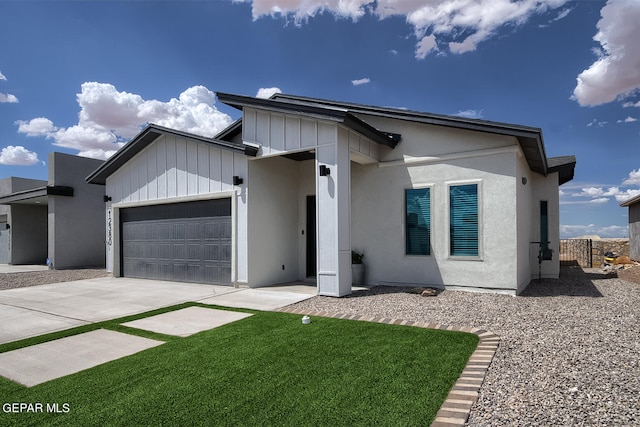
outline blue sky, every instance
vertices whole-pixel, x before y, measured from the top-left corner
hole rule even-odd
[[[105,159],[150,122],[211,137],[239,116],[239,112],[215,101],[214,91],[266,96],[276,91],[305,96],[463,116],[542,128],[548,156],[577,155],[575,179],[561,187],[561,233],[563,237],[598,234],[602,237],[627,237],[627,209],[618,206],[622,200],[640,193],[640,31],[640,1],[492,0],[368,0],[138,1],[0,1],[0,177],[15,176],[47,180],[47,152],[58,151]]]

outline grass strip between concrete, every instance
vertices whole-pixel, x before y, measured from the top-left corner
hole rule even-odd
[[[475,334],[313,316],[311,324],[303,325],[298,314],[230,309],[234,311],[252,312],[253,316],[184,338],[171,336],[125,327],[122,323],[190,306],[210,306],[188,303],[123,318],[94,324],[0,346],[2,352],[100,328],[110,329],[164,341],[166,344],[65,377],[27,388],[0,377],[0,421],[1,425],[215,425],[221,426],[264,425],[294,426],[305,425],[430,425],[480,340]],[[8,405],[17,402],[33,405],[18,412]]]

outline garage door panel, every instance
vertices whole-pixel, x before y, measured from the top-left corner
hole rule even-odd
[[[232,228],[230,199],[206,201],[123,209],[121,213],[122,258],[123,276],[165,280],[171,280],[202,283],[231,284],[231,246]]]

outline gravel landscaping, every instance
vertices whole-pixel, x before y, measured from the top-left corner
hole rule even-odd
[[[640,271],[625,271],[625,281],[596,269],[583,270],[578,267],[562,267],[560,280],[533,281],[522,297],[446,290],[435,297],[424,297],[409,292],[410,288],[378,287],[342,298],[316,297],[296,304],[295,308],[317,311],[329,311],[481,328],[495,333],[501,337],[501,342],[480,391],[480,397],[472,409],[467,424],[471,426],[640,426],[640,284]]]
[[[105,269],[74,269],[72,270],[49,270],[28,272],[12,273],[0,273],[0,290],[56,283],[101,277],[106,277],[108,274]]]

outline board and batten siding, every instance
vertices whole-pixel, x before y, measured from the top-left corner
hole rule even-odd
[[[213,145],[164,134],[108,178],[106,184],[106,192],[112,199],[112,203],[131,203],[203,195],[234,190],[233,176],[246,177],[247,165],[246,157],[242,154],[219,148]]]
[[[319,146],[335,144],[338,138],[338,127],[348,130],[348,142],[350,151],[361,155],[368,159],[379,160],[380,145],[361,135],[341,125],[337,122],[308,118],[258,110],[245,107],[243,115],[243,142],[260,145],[260,156],[265,157],[314,149]]]

